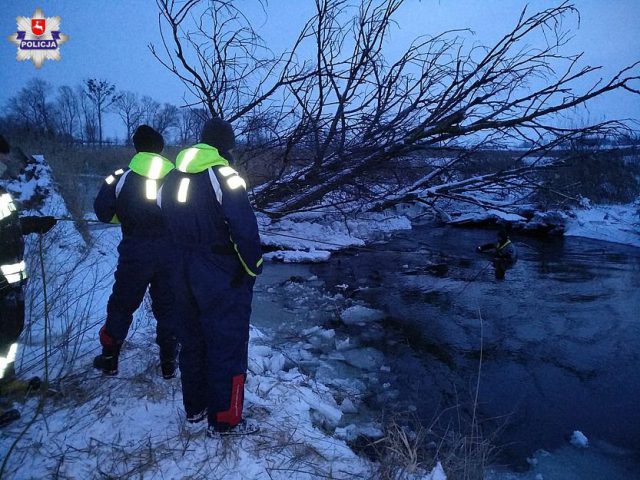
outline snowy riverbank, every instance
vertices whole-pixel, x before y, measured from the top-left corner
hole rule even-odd
[[[574,209],[568,220],[565,235],[583,237],[628,245],[640,248],[640,199],[634,203],[626,205],[598,205],[586,208]]]
[[[377,241],[396,231],[411,229],[411,218],[417,212],[410,210],[365,214],[355,218],[345,219],[336,214],[309,214],[292,216],[273,222],[263,216],[259,217],[262,241],[266,249],[274,249],[265,254],[265,259],[273,261],[312,263],[328,261],[332,252],[353,247],[363,247],[371,241]],[[496,222],[521,223],[528,225],[522,230],[531,230],[557,222],[566,236],[581,237],[640,247],[640,200],[632,204],[624,205],[599,205],[577,208],[567,212],[536,213],[529,219],[515,213],[507,213],[497,210],[483,210],[476,207],[466,207],[463,213],[456,212],[454,224],[479,224]]]
[[[27,258],[30,278],[27,294],[27,325],[22,336],[16,364],[18,375],[25,378],[35,375],[48,379],[54,393],[45,396],[35,395],[14,404],[22,413],[21,419],[4,428],[0,446],[5,462],[2,478],[95,477],[260,479],[375,478],[378,465],[354,453],[337,427],[345,409],[354,408],[350,402],[337,402],[331,389],[284,360],[290,354],[270,347],[275,341],[256,328],[252,328],[245,411],[261,425],[260,433],[249,437],[208,439],[203,429],[193,429],[185,422],[179,379],[162,380],[158,370],[157,348],[153,342],[156,327],[147,300],[136,313],[130,335],[123,348],[120,375],[108,379],[91,368],[91,360],[98,352],[98,330],[103,323],[120,234],[118,228],[98,228],[91,231],[92,245],[86,246],[71,222],[61,222],[43,238],[42,250],[38,238],[29,239]],[[11,190],[26,205],[37,191],[47,194],[45,200],[24,213],[69,217],[64,202],[53,184],[49,170],[40,156],[31,173],[12,183]],[[360,240],[348,230],[361,228],[352,223],[344,225],[347,233],[335,242],[330,231],[315,230],[318,241],[360,244]],[[431,473],[417,467],[410,479],[441,480],[447,478],[438,464]],[[300,234],[299,228],[310,234],[310,227],[284,223],[275,226],[278,230]],[[270,289],[279,288],[279,284],[260,284],[256,285],[257,297],[271,298]],[[46,281],[38,273],[40,253],[44,259]],[[48,315],[45,323],[43,286],[46,282]],[[258,301],[255,315],[261,315]]]
[[[40,414],[38,396],[20,406],[24,417],[3,431],[0,450],[7,452],[15,440],[17,444],[7,462],[7,478],[49,477],[55,474],[72,478],[93,478],[104,476],[151,478],[296,478],[376,478],[379,465],[355,454],[347,443],[363,427],[350,422],[360,407],[358,399],[368,392],[352,390],[357,381],[340,378],[333,366],[339,362],[373,377],[389,371],[370,350],[362,349],[351,339],[323,325],[322,319],[338,316],[344,325],[370,331],[383,315],[359,302],[328,294],[304,266],[267,264],[265,275],[258,279],[254,304],[254,325],[291,323],[300,338],[285,342],[269,329],[253,328],[251,334],[249,373],[246,392],[246,412],[263,426],[259,435],[244,438],[208,439],[202,430],[191,431],[184,418],[179,380],[163,381],[158,373],[155,324],[147,301],[137,313],[124,351],[120,376],[106,379],[91,368],[91,358],[98,353],[98,330],[104,320],[106,301],[110,293],[119,229],[98,227],[92,231],[93,244],[87,249],[71,222],[62,222],[45,237],[44,255],[50,296],[49,377],[60,395],[45,399]],[[410,229],[415,210],[403,209],[346,220],[338,215],[304,214],[272,222],[259,218],[269,259],[286,263],[327,261],[332,253],[343,248],[362,247],[372,240],[381,240],[394,231]],[[29,286],[30,318],[19,353],[18,370],[23,377],[45,374],[42,281],[38,274],[38,238],[29,239]],[[572,469],[582,451],[568,445],[563,451],[536,454],[532,468],[524,477],[500,471],[492,478],[552,479],[557,466]],[[625,229],[627,221],[638,222],[631,208],[604,212],[593,207],[587,217],[575,216],[582,237],[592,232]],[[68,216],[64,203],[53,186],[46,166],[39,161],[37,177],[23,180],[51,189],[45,203],[29,213]],[[446,476],[438,465],[431,473],[420,468],[402,478],[441,480]],[[27,188],[14,184],[14,190],[28,202]],[[320,366],[312,376],[304,366],[312,364]],[[372,435],[382,435],[378,425],[368,427]],[[309,324],[297,329],[303,315],[308,315]],[[21,439],[20,435],[32,418],[36,419]],[[298,268],[302,279],[291,281]],[[282,276],[268,274],[281,267]],[[615,232],[610,238],[623,238]]]

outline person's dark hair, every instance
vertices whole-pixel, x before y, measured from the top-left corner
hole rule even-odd
[[[217,148],[221,155],[231,161],[230,149],[231,151],[235,147],[235,136],[231,123],[216,117],[207,121],[203,126],[200,139],[201,142]]]
[[[142,152],[161,153],[164,147],[164,140],[161,134],[148,125],[141,125],[136,130],[132,138],[134,146],[137,152]]]
[[[501,228],[498,232],[498,238],[500,242],[504,242],[509,238],[509,234],[506,228]]]
[[[10,152],[10,146],[6,139],[0,133],[0,153],[7,154]]]

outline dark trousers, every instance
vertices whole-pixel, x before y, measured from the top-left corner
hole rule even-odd
[[[160,347],[161,352],[175,352],[177,341],[175,333],[176,317],[174,313],[173,293],[169,283],[172,266],[170,252],[170,245],[166,239],[142,239],[129,237],[124,239],[118,247],[119,257],[113,289],[107,305],[107,317],[105,328],[108,335],[118,343],[124,341],[132,322],[133,314],[141,304],[148,287],[150,293],[153,313],[157,321],[156,334],[156,342]]]
[[[24,327],[24,296],[21,288],[8,287],[1,293],[0,302],[0,357],[6,358],[12,344],[16,343]],[[0,375],[0,380],[4,378],[6,380],[13,375],[13,362],[7,365],[2,375]]]
[[[237,266],[234,272],[220,266],[224,264],[229,265],[229,257],[203,252],[182,250],[179,264],[174,273],[173,284],[176,295],[176,305],[181,314],[178,335],[181,346],[179,361],[185,410],[189,417],[208,409],[209,424],[234,426],[241,420],[243,407],[244,383],[247,367],[249,325],[254,279],[246,275],[238,282],[239,263],[232,257],[232,264]]]
[[[500,280],[504,279],[507,270],[513,267],[514,263],[513,259],[504,257],[495,257],[493,261],[495,272],[495,277]]]

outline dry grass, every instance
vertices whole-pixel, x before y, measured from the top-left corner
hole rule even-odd
[[[426,430],[420,426],[414,430],[401,425],[396,417],[385,424],[385,436],[371,444],[379,457],[379,473],[382,480],[403,478],[411,474],[416,474],[421,470],[430,469],[435,463],[435,458],[425,448]]]
[[[440,462],[449,480],[483,480],[485,468],[494,458],[496,450],[491,442],[492,438],[485,438],[478,424],[470,425],[467,430],[454,428],[450,424],[442,426],[437,418],[428,428],[415,414],[405,413],[392,416],[383,423],[384,433],[383,437],[366,445],[364,449],[378,464],[377,478],[384,480],[396,480],[409,478],[413,475],[419,476],[430,471]]]

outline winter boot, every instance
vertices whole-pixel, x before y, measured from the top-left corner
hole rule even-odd
[[[176,377],[176,365],[175,360],[170,360],[162,361],[161,359],[161,369],[162,375],[164,379],[171,379]]]
[[[113,376],[117,375],[118,371],[118,362],[119,352],[115,350],[103,347],[102,354],[95,357],[93,361],[93,366],[97,369],[101,370],[106,375]]]
[[[107,333],[105,325],[100,330],[99,334],[100,342],[102,346],[102,354],[95,357],[92,365],[97,369],[102,370],[104,374],[111,376],[117,375],[118,371],[118,359],[122,343],[122,342],[114,339]]]
[[[207,437],[214,438],[220,436],[238,436],[249,435],[257,433],[260,431],[260,427],[254,420],[248,419],[242,419],[237,425],[233,426],[224,423],[210,424],[207,429]]]
[[[186,419],[188,423],[194,424],[203,421],[206,417],[207,419],[208,411],[206,407],[205,409],[200,412],[191,415],[187,415]]]

